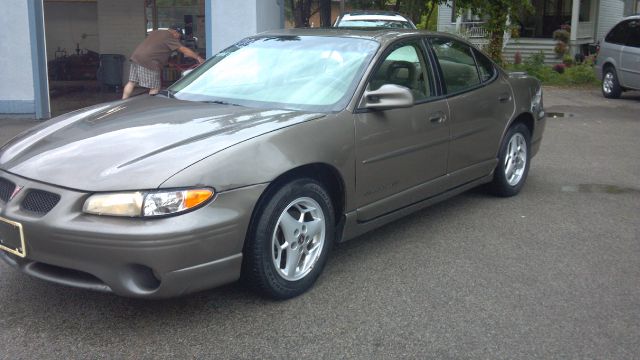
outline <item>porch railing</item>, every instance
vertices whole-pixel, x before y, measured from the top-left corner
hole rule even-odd
[[[460,23],[459,31],[461,35],[468,39],[472,39],[485,38],[487,37],[487,33],[484,27],[484,22],[480,21],[475,21],[473,22],[464,22]]]

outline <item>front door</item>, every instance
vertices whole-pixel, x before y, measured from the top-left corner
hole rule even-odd
[[[430,181],[443,177],[446,171],[449,134],[448,120],[449,116],[448,106],[445,99],[437,99],[433,72],[426,57],[421,39],[398,44],[376,65],[376,69],[369,80],[368,89],[375,90],[386,84],[394,84],[404,86],[410,89],[416,102],[413,107],[372,111],[363,109],[356,116],[356,185],[359,221],[367,221],[430,196],[443,189],[436,186],[430,186]]]

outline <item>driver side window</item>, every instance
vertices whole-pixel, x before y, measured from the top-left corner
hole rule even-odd
[[[417,42],[404,43],[394,50],[380,63],[369,84],[369,90],[378,90],[382,85],[389,84],[393,84],[403,86],[409,88],[413,94],[415,100],[419,101],[435,95],[429,80],[431,72],[428,68],[425,61],[420,47]]]

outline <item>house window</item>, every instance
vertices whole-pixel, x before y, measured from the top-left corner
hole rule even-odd
[[[640,1],[636,2],[636,0],[624,0],[624,10],[623,14],[625,17],[628,16],[636,14],[637,8],[635,7],[640,6]]]
[[[581,0],[580,2],[580,6],[579,21],[582,22],[586,22],[590,21],[591,4],[591,0]]]
[[[452,23],[456,23],[457,21],[457,12],[456,1],[454,0],[451,3],[451,21]]]

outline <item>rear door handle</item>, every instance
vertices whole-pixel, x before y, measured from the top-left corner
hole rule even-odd
[[[503,102],[503,103],[511,100],[511,96],[509,94],[505,93],[503,94],[501,94],[498,98],[499,102]]]
[[[442,123],[446,120],[446,116],[442,111],[438,111],[433,113],[428,118],[430,122],[435,124]]]

